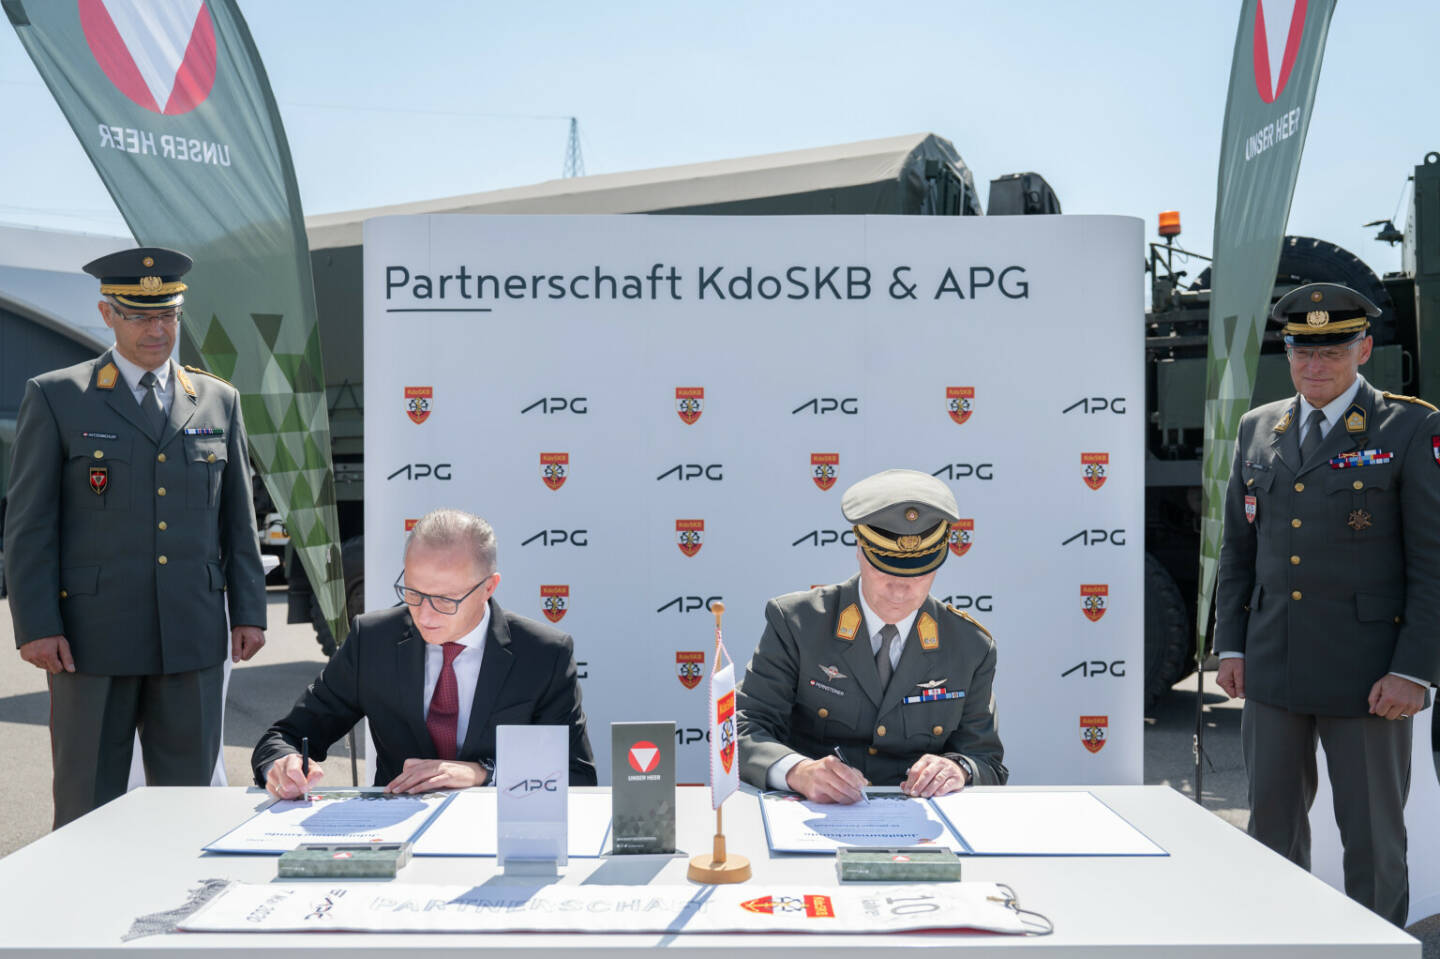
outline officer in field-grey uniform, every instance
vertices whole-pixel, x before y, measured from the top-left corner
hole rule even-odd
[[[1218,572],[1215,648],[1221,659],[1217,682],[1232,697],[1243,697],[1242,740],[1250,786],[1250,834],[1306,869],[1311,861],[1308,811],[1317,788],[1316,740],[1324,746],[1343,845],[1346,894],[1402,927],[1409,911],[1404,807],[1409,784],[1413,713],[1425,707],[1429,688],[1440,676],[1440,413],[1422,400],[1374,390],[1357,371],[1373,350],[1368,320],[1381,312],[1368,299],[1341,285],[1318,283],[1299,287],[1277,302],[1271,317],[1282,321],[1296,396],[1256,408],[1242,417],[1225,505],[1224,536]]]
[[[944,483],[924,472],[890,469],[858,482],[843,494],[842,511],[857,535],[859,574],[842,583],[789,594],[767,602],[766,627],[736,695],[741,777],[760,788],[789,789],[819,802],[856,802],[865,783],[900,786],[911,795],[928,797],[952,792],[970,784],[1003,784],[1008,777],[997,727],[992,687],[996,661],[995,643],[987,630],[965,614],[929,596],[935,573],[949,553],[950,524],[959,518],[954,497]]]
[[[223,659],[249,659],[264,643],[266,607],[239,393],[224,380],[172,362],[190,258],[173,250],[141,248],[103,256],[83,268],[101,280],[99,310],[116,344],[96,359],[29,380],[18,417],[5,532],[7,581],[17,646],[25,660],[49,672],[56,828],[125,792],[137,730],[150,785],[209,785],[220,743]]]

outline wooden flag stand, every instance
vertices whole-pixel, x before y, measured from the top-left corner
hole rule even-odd
[[[714,836],[712,854],[708,856],[701,854],[690,859],[687,875],[688,880],[708,884],[726,884],[747,881],[752,877],[750,862],[747,857],[740,855],[727,855],[726,844],[722,821],[722,808],[716,808],[716,832]],[[717,669],[720,664],[720,628],[724,607],[723,603],[717,601],[711,605],[716,621],[717,640],[714,664]]]

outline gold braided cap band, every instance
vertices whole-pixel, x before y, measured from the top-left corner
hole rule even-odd
[[[860,546],[867,559],[877,570],[892,575],[910,577],[924,575],[936,569],[945,561],[949,547],[949,522],[942,520],[935,528],[923,534],[896,536],[890,532],[863,524],[856,524],[853,528]]]

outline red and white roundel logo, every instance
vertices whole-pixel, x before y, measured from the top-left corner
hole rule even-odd
[[[1267,18],[1265,0],[1257,0],[1252,46],[1252,53],[1257,91],[1263,103],[1272,103],[1280,95],[1288,81],[1295,63],[1303,35],[1308,0],[1270,0],[1271,16]],[[1285,17],[1287,9],[1291,15]]]
[[[150,111],[167,115],[183,114],[194,109],[210,95],[216,77],[217,45],[210,13],[202,0],[78,0],[78,10],[84,35],[94,57],[109,80],[134,103]]]
[[[648,773],[653,771],[658,767],[660,750],[652,741],[639,741],[630,747],[627,758],[630,766],[636,771],[642,773]]]

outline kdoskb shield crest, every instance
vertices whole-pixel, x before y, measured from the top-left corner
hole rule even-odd
[[[675,401],[677,414],[687,425],[696,422],[703,413],[704,401],[704,387],[677,387],[675,393],[676,397]]]
[[[558,490],[565,482],[568,477],[569,453],[540,453],[540,472],[542,480],[547,487],[552,490]]]
[[[961,519],[951,524],[949,535],[949,548],[954,555],[962,556],[971,548],[973,541],[974,523],[973,519]]]
[[[419,519],[417,518],[408,518],[404,520],[404,529],[407,533],[413,530]]]
[[[952,387],[946,387],[946,404],[948,415],[957,424],[963,424],[972,416],[975,391],[973,387]]]
[[[408,416],[417,424],[423,423],[431,413],[433,406],[433,387],[426,386],[404,387],[405,406]]]
[[[692,689],[699,685],[703,675],[705,655],[703,651],[676,651],[676,662],[678,679],[685,688]]]
[[[93,492],[98,495],[103,495],[106,491],[108,487],[108,468],[101,466],[92,466],[89,470],[89,485]]]
[[[1253,524],[1256,518],[1258,509],[1258,504],[1257,497],[1253,495],[1246,495],[1244,498],[1244,511],[1247,522]]]
[[[801,897],[785,896],[765,896],[745,901],[740,904],[743,909],[752,913],[769,915],[804,912],[809,918],[830,918],[835,916],[831,897],[822,895],[805,895]]]
[[[559,622],[565,615],[568,610],[568,598],[571,590],[568,585],[541,585],[540,591],[542,610],[547,619],[552,622]]]
[[[678,546],[682,553],[688,557],[693,557],[702,548],[704,533],[704,520],[694,519],[690,520],[676,519],[676,536]]]
[[[1108,476],[1108,467],[1109,457],[1108,453],[1081,453],[1082,475],[1087,486],[1093,490],[1098,490],[1105,482]]]
[[[833,487],[837,479],[839,457],[839,453],[811,453],[811,472],[814,483],[822,490],[828,490]]]
[[[1437,466],[1440,466],[1440,435],[1432,435],[1432,453]]]
[[[716,727],[719,731],[720,743],[719,756],[726,775],[730,772],[735,756],[736,741],[735,718],[735,694],[732,689],[716,702]]]
[[[1097,753],[1105,746],[1108,723],[1108,716],[1102,715],[1098,716],[1080,716],[1081,739],[1086,749],[1093,753]]]
[[[1081,584],[1081,605],[1083,614],[1092,622],[1097,621],[1104,615],[1107,607],[1108,585],[1104,584]]]

